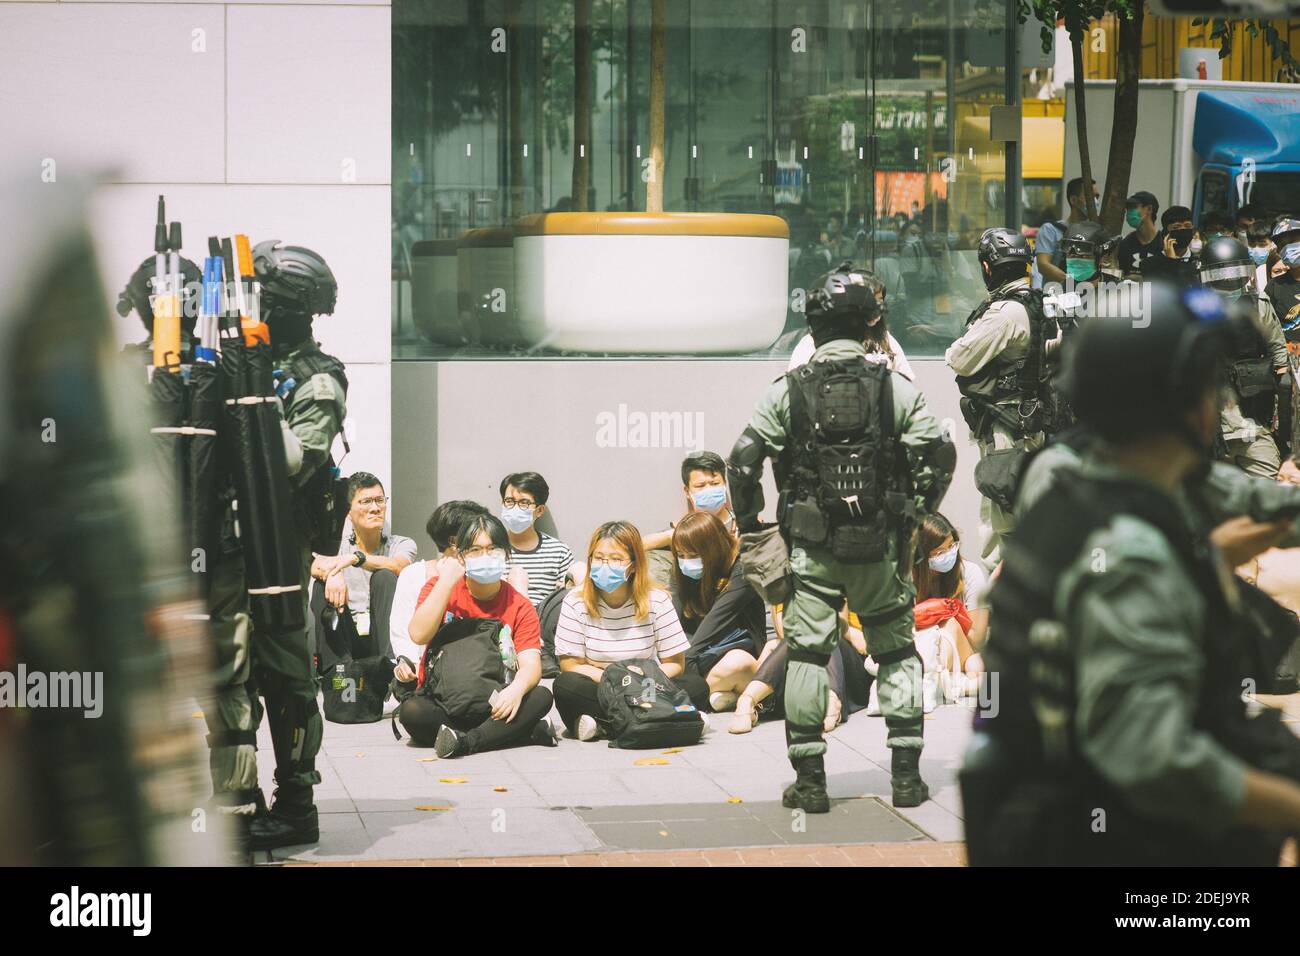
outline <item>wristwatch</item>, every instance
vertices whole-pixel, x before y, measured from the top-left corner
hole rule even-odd
[[[354,566],[359,568],[363,566],[367,557],[364,551],[356,550],[353,555],[355,563]]]

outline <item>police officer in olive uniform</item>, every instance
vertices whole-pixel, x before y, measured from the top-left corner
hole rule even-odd
[[[984,498],[981,504],[982,555],[991,563],[996,561],[1000,542],[1013,531],[1014,480],[1025,452],[1041,446],[1056,413],[1051,394],[1048,355],[1060,340],[1055,321],[1045,314],[1042,291],[1031,289],[1029,274],[1032,253],[1025,237],[1008,229],[992,228],[980,235],[978,257],[990,298],[969,316],[964,334],[948,348],[944,358],[957,377],[962,413],[979,448],[980,462],[976,471],[976,484]]]
[[[313,316],[332,314],[337,299],[337,282],[322,257],[308,249],[268,240],[253,249],[254,268],[261,287],[261,315],[268,326],[280,384],[277,388],[289,433],[286,441],[298,443],[297,454],[290,454],[290,478],[302,557],[300,580],[305,622],[309,621],[308,592],[312,556],[311,539],[319,533],[322,502],[332,483],[331,445],[343,426],[347,383],[341,361],[322,352],[312,336]],[[263,709],[259,696],[265,699],[276,763],[274,800],[269,812],[258,814],[250,826],[250,846],[255,850],[312,842],[318,839],[317,811],[313,799],[313,786],[321,781],[314,762],[322,737],[322,720],[316,700],[317,687],[307,630],[276,634],[256,634],[252,643],[248,696],[253,730],[260,723]]]
[[[979,712],[961,773],[968,850],[972,864],[1264,865],[1276,863],[1285,834],[1300,829],[1300,742],[1270,709],[1251,717],[1241,690],[1277,650],[1244,615],[1243,592],[1218,550],[1189,520],[1179,501],[1181,489],[1208,472],[1219,423],[1218,366],[1230,338],[1227,303],[1211,292],[1155,283],[1148,323],[1135,323],[1128,314],[1098,314],[1082,327],[1067,356],[1067,394],[1094,440],[1082,446],[1077,466],[1057,469],[1050,490],[1021,516],[990,599],[997,637],[988,650],[989,704]],[[1297,530],[1294,510],[1276,532],[1233,550],[1231,562],[1240,562]]]
[[[1249,306],[1250,324],[1237,327],[1226,361],[1225,401],[1221,419],[1224,458],[1255,477],[1276,478],[1282,458],[1272,432],[1278,395],[1283,393],[1289,406],[1291,381],[1285,336],[1271,302],[1254,288],[1255,267],[1246,247],[1233,236],[1219,236],[1203,248],[1200,259],[1200,282],[1230,302],[1241,301]]]
[[[794,593],[784,611],[784,631],[790,650],[785,689],[786,736],[797,779],[784,793],[783,805],[811,812],[827,812],[823,729],[828,689],[826,665],[839,637],[837,614],[845,601],[861,621],[871,655],[879,663],[880,699],[892,755],[892,796],[895,807],[917,806],[929,797],[918,769],[923,740],[922,667],[913,645],[912,532],[920,510],[934,510],[950,482],[957,454],[913,384],[867,357],[863,342],[868,326],[880,310],[867,275],[846,262],[819,279],[807,302],[807,319],[816,349],[809,362],[775,381],[759,400],[750,422],[729,455],[728,476],[739,531],[755,531],[764,502],[760,482],[764,459],[772,456],[779,490],[777,520],[790,549]]]

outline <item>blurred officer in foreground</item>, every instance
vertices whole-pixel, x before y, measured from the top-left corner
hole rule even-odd
[[[0,672],[34,690],[33,675],[43,675],[45,691],[22,702],[5,695],[0,710],[0,862],[8,864],[127,866],[210,864],[222,860],[222,820],[200,808],[206,777],[191,712],[208,667],[191,572],[181,553],[174,506],[148,463],[150,408],[136,369],[119,362],[86,222],[84,187],[62,171],[58,183],[33,191],[26,173],[20,181],[0,177],[0,216],[14,245],[0,249],[0,560]]]
[[[1177,497],[1185,482],[1209,469],[1219,422],[1218,370],[1231,333],[1227,302],[1206,289],[1181,290],[1162,283],[1153,287],[1147,322],[1101,314],[1084,325],[1067,356],[1067,389],[1081,422],[1095,437],[1075,469],[1059,469],[1049,493],[1023,515],[992,594],[992,620],[997,630],[987,656],[990,679],[961,775],[968,847],[972,864],[1136,864],[1141,865],[1276,864],[1285,835],[1300,829],[1300,741],[1281,724],[1279,711],[1251,711],[1242,698],[1243,682],[1259,671],[1263,638],[1246,617],[1239,586],[1215,545],[1190,525]],[[1238,541],[1233,561],[1265,549],[1288,531],[1283,521],[1247,546]]]
[[[861,621],[869,652],[878,664],[879,695],[891,752],[892,802],[897,807],[916,807],[929,797],[918,767],[923,742],[922,667],[913,645],[912,534],[919,514],[935,510],[950,482],[957,452],[910,381],[867,357],[864,339],[880,308],[868,276],[846,262],[819,279],[808,301],[807,318],[816,349],[810,361],[772,383],[761,398],[728,460],[728,480],[739,531],[755,532],[764,502],[760,483],[764,459],[773,456],[779,492],[776,518],[790,550],[794,593],[784,610],[784,633],[790,648],[785,694],[786,738],[797,779],[783,794],[783,806],[821,813],[829,811],[823,755],[826,749],[823,733],[829,686],[826,665],[840,638],[838,612],[845,601]]]

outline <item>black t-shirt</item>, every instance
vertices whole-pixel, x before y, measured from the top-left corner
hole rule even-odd
[[[1300,280],[1287,273],[1271,279],[1266,288],[1266,294],[1278,315],[1287,340],[1300,342]]]
[[[691,645],[688,658],[711,646],[738,629],[746,630],[751,634],[759,650],[766,640],[765,606],[760,596],[744,578],[738,559],[731,569],[728,583],[703,619],[689,616],[679,596],[674,593],[673,599],[683,629],[689,637]]]
[[[1136,230],[1122,238],[1119,245],[1118,256],[1120,267],[1125,274],[1138,270],[1142,259],[1152,256],[1163,256],[1163,235],[1159,230],[1149,243],[1144,244],[1139,241]]]

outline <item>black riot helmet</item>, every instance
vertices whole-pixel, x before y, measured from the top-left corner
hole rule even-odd
[[[1255,274],[1256,267],[1246,246],[1233,236],[1221,234],[1204,246],[1200,254],[1199,278],[1202,284],[1229,298],[1240,296]]]
[[[846,260],[814,282],[807,298],[805,314],[815,346],[840,338],[863,342],[868,326],[882,314],[875,294],[878,283],[870,272],[854,267],[851,261]]]
[[[1027,238],[1018,232],[1000,227],[988,228],[981,234],[978,244],[978,258],[981,264],[986,287],[993,289],[1015,279],[1027,275],[1033,255]]]
[[[1065,347],[1065,369],[1060,383],[1080,421],[1106,440],[1125,441],[1160,433],[1185,434],[1184,418],[1217,384],[1220,358],[1226,353],[1235,327],[1245,320],[1232,304],[1205,288],[1181,288],[1163,279],[1124,287],[1131,295],[1099,296],[1097,302],[1098,310]],[[1205,453],[1199,438],[1194,442]]]
[[[1093,278],[1098,270],[1103,247],[1107,238],[1103,225],[1094,221],[1084,221],[1070,225],[1060,241],[1059,246],[1065,259],[1066,273],[1077,281],[1085,281]],[[1077,261],[1084,260],[1092,264],[1090,271],[1072,267],[1071,260]]]
[[[337,282],[330,268],[321,256],[312,250],[297,246],[286,246],[279,240],[269,240],[256,244],[252,253],[256,277],[261,286],[261,295],[266,308],[310,316],[332,314],[337,300]]]
[[[152,334],[154,316],[150,302],[150,296],[153,292],[152,281],[155,275],[155,257],[151,255],[140,264],[119,294],[116,309],[119,315],[126,317],[134,310],[139,316],[146,329]],[[182,282],[181,321],[182,328],[188,333],[192,333],[196,319],[198,305],[201,299],[202,274],[198,266],[189,259],[182,257],[179,261]]]
[[[1270,233],[1270,237],[1279,252],[1283,246],[1292,242],[1300,241],[1300,218],[1289,216],[1281,216],[1275,222]]]

